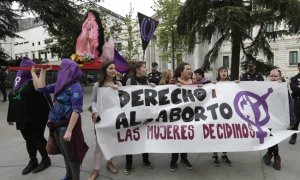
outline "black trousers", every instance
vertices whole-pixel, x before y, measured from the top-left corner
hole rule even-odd
[[[48,158],[48,154],[46,150],[46,147],[47,141],[44,136],[44,134],[45,128],[33,128],[31,129],[22,129],[20,130],[23,137],[26,142],[26,146],[30,159],[35,159],[37,155],[37,152],[38,150],[41,156],[43,160],[44,159]]]
[[[278,144],[277,144],[273,146],[269,148],[268,147],[268,151],[273,153],[275,156],[279,155],[279,148]]]
[[[296,98],[292,98],[294,99],[294,109],[296,118],[296,122],[294,126],[293,125],[292,130],[298,130],[300,119],[300,99]]]
[[[7,95],[6,91],[5,82],[1,82],[0,84],[1,90],[3,96],[3,100],[6,100],[7,99]]]
[[[126,166],[132,167],[132,163],[133,155],[126,155]],[[149,159],[149,154],[148,153],[144,153],[142,154],[143,158],[143,161],[148,161]]]
[[[179,153],[172,153],[171,159],[171,163],[174,164],[176,163],[179,157]],[[180,153],[180,156],[182,160],[187,160],[187,153]]]

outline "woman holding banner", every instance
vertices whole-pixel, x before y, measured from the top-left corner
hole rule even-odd
[[[133,73],[131,77],[127,80],[126,85],[148,85],[155,86],[155,84],[151,83],[149,84],[147,80],[147,71],[145,62],[141,61],[138,61],[134,63],[133,68]],[[132,161],[133,155],[126,155],[126,166],[124,170],[124,174],[128,175],[130,172],[132,168]],[[149,154],[147,153],[143,153],[143,161],[144,165],[151,169],[153,168],[152,164],[149,160]]]
[[[164,85],[168,84],[169,80],[170,80],[172,72],[171,74],[171,70],[167,69],[164,69],[162,73],[161,79],[160,80],[159,85]]]
[[[230,81],[230,80],[227,67],[223,66],[218,69],[217,79],[216,79],[218,83],[219,82]],[[218,157],[218,153],[216,152],[214,152],[212,157],[212,161],[213,165],[218,166],[220,165],[220,162]],[[227,155],[227,152],[223,152],[222,159],[226,165],[231,166],[232,164],[231,159],[230,161]],[[214,85],[216,82],[216,81],[213,81]],[[234,81],[238,83],[240,81]]]
[[[195,84],[192,79],[192,75],[193,73],[189,64],[184,62],[184,63],[179,64],[177,68],[175,69],[173,78],[171,80],[170,78],[169,84],[175,84],[179,86],[184,85],[191,85]],[[171,161],[170,166],[170,171],[174,172],[177,168],[177,161],[179,157],[179,153],[172,153]],[[185,167],[186,169],[191,170],[193,169],[192,165],[190,163],[187,158],[187,153],[180,153],[181,158],[181,162]]]
[[[279,170],[281,169],[281,158],[279,154],[279,148],[278,144],[275,145],[269,148],[268,149],[267,153],[263,156],[263,160],[266,165],[270,165],[273,157],[274,155],[274,161],[273,165],[274,169]],[[270,80],[273,81],[280,81],[278,82],[284,81],[284,78],[282,78],[281,73],[282,72],[278,69],[273,69],[270,73]],[[290,122],[290,128],[291,126],[292,128],[296,121],[296,117],[294,113],[293,102],[289,94],[289,104]]]
[[[94,124],[101,123],[101,120],[100,115],[97,108],[97,96],[98,88],[101,87],[109,87],[116,88],[123,85],[120,82],[116,80],[116,77],[117,73],[115,64],[111,61],[106,61],[102,66],[102,67],[99,74],[99,78],[98,82],[94,84],[92,96],[92,120]],[[94,169],[90,176],[89,176],[88,180],[92,180],[96,179],[99,175],[100,174],[99,170],[102,157],[102,153],[97,138],[97,134],[96,136],[96,143],[94,155]],[[118,172],[117,168],[113,165],[112,159],[111,159],[107,161],[106,168],[111,172],[115,174]],[[96,134],[96,130],[95,128],[95,132]]]

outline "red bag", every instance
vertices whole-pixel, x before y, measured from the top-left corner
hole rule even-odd
[[[49,135],[47,144],[46,145],[46,149],[49,155],[54,155],[61,154],[60,148],[59,147],[56,141],[55,140],[54,136]]]

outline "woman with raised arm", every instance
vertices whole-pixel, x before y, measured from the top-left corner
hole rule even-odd
[[[56,141],[59,146],[61,151],[64,158],[66,170],[66,176],[63,177],[62,180],[80,180],[80,166],[87,151],[88,147],[84,141],[84,139],[81,127],[81,119],[80,114],[83,110],[82,111],[83,101],[83,92],[80,83],[82,73],[77,63],[71,60],[67,59],[62,59],[60,70],[58,71],[57,80],[55,84],[46,85],[45,79],[46,77],[46,72],[51,69],[51,67],[46,69],[42,68],[40,72],[40,76],[38,80],[38,87],[40,92],[54,93],[54,104],[49,114],[48,121],[48,125],[50,130],[54,135]]]
[[[16,127],[21,133],[26,143],[26,147],[28,155],[30,159],[29,163],[22,172],[22,175],[25,175],[31,172],[36,173],[41,171],[52,165],[46,149],[47,140],[45,139],[44,134],[50,108],[48,101],[51,101],[51,97],[47,94],[43,94],[37,91],[37,83],[33,82],[35,78],[37,80],[36,72],[24,70],[19,70],[16,76],[12,92],[9,93],[9,104],[8,108],[7,121],[11,124],[16,121]],[[27,58],[23,58],[20,64],[20,67],[27,67],[31,68],[35,63],[31,59]],[[37,152],[38,151],[42,157],[42,161],[38,165]]]

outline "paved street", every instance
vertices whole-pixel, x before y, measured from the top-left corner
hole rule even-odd
[[[216,167],[211,164],[211,154],[207,153],[197,154],[189,154],[189,159],[193,166],[193,170],[186,170],[183,166],[179,165],[177,171],[173,173],[169,171],[170,154],[150,154],[150,159],[154,165],[154,169],[148,169],[142,165],[142,155],[135,155],[133,164],[134,170],[128,175],[124,175],[122,171],[125,165],[125,156],[114,157],[114,162],[119,168],[119,172],[117,175],[111,174],[103,165],[101,168],[101,176],[97,179],[126,179],[130,180],[135,179],[139,180],[144,179],[167,179],[171,180],[182,179],[225,180],[265,180],[298,180],[300,177],[300,140],[294,145],[288,145],[288,139],[279,144],[280,150],[280,154],[282,158],[282,169],[278,172],[271,166],[264,165],[262,161],[262,157],[266,151],[227,153],[234,164],[230,167],[222,163],[220,167]],[[24,176],[20,174],[27,164],[28,160],[25,144],[20,132],[16,130],[15,126],[9,126],[6,122],[7,110],[8,102],[4,103],[0,103],[0,147],[1,151],[0,168],[0,180],[59,180],[65,173],[63,158],[59,155],[55,156],[51,156],[52,166],[42,172],[35,174],[31,173]],[[91,121],[90,114],[87,109],[90,104],[91,96],[91,87],[85,87],[84,108],[84,112],[82,113],[83,129],[86,141],[90,148],[83,162],[81,170],[81,179],[86,179],[93,168],[93,155],[95,144],[95,138],[93,129],[93,125]],[[44,136],[48,137],[48,128]],[[104,165],[106,161],[102,160]]]

